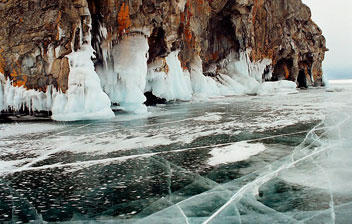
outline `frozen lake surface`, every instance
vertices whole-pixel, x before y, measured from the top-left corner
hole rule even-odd
[[[113,120],[64,123],[42,121],[0,124],[0,223],[153,223],[220,223],[349,223],[352,219],[352,120],[352,83],[332,83],[331,92],[314,88],[287,95],[226,97],[213,99],[207,102],[175,103],[149,108],[150,113],[146,115],[132,115],[118,112]]]

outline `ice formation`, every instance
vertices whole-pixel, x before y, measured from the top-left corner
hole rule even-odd
[[[94,50],[91,45],[91,37],[89,33],[83,37],[83,32],[81,26],[80,44],[81,48],[77,51],[67,55],[70,63],[70,69],[67,93],[58,92],[52,86],[48,86],[45,93],[40,91],[32,90],[28,90],[23,86],[19,87],[13,86],[9,79],[5,82],[2,73],[0,79],[0,110],[10,110],[18,111],[27,109],[31,112],[40,111],[52,111],[52,120],[65,121],[87,120],[98,119],[106,119],[113,118],[114,114],[111,108],[111,102],[108,96],[102,90],[99,77],[95,71],[95,67],[92,58],[94,58]],[[49,58],[51,62],[54,60],[54,49],[50,47],[48,54],[52,56]],[[88,16],[90,11],[86,9]]]
[[[203,75],[202,64],[202,62],[199,56],[194,59],[194,60],[191,66],[191,72],[190,70],[191,80],[192,86],[194,94],[194,97],[199,98],[204,98],[220,96],[222,95],[221,91],[217,84],[215,80],[210,77],[207,77]]]
[[[263,91],[258,90],[266,89],[266,93],[281,92],[285,92],[293,86],[296,88],[296,84],[292,82],[283,82],[278,84],[262,86],[263,78],[263,74],[267,66],[271,64],[270,59],[263,59],[262,61],[254,63],[250,61],[249,52],[236,53],[234,52],[229,54],[225,60],[221,62],[224,69],[217,77],[207,77],[203,75],[201,58],[197,57],[191,67],[191,78],[193,91],[196,98],[205,98],[221,96],[234,95],[255,94],[259,93],[261,96]]]
[[[187,101],[191,100],[193,92],[189,73],[183,71],[180,62],[178,58],[178,50],[169,54],[166,60],[158,60],[151,64],[148,69],[147,82],[145,92],[151,91],[157,97],[166,99],[168,101],[178,100]],[[168,66],[168,71],[167,75],[164,71],[157,71],[164,66]]]
[[[89,27],[89,31],[84,34],[82,24],[80,26],[80,49],[71,53],[65,57],[69,58],[70,69],[67,94],[57,93],[54,99],[52,109],[52,119],[60,121],[92,120],[99,119],[109,119],[115,116],[111,108],[111,102],[108,96],[103,92],[98,74],[96,73],[94,64],[92,60],[95,57],[93,48],[91,44],[91,38],[90,30],[92,26],[91,23],[90,13],[88,8],[84,8],[85,12],[89,19],[85,21]],[[75,49],[73,45],[71,49]]]
[[[5,81],[4,75],[0,74],[0,110],[6,111],[9,109],[16,111],[23,110],[27,108],[30,113],[44,111],[50,111],[52,106],[52,95],[55,95],[56,93],[52,86],[48,86],[46,92],[44,92],[33,90],[28,90],[21,86],[22,87],[13,86],[11,81],[8,79]]]
[[[138,34],[131,34],[133,35],[126,36],[113,48],[112,53],[113,64],[108,66],[104,69],[100,69],[100,77],[102,81],[102,85],[104,90],[109,96],[112,102],[120,104],[122,109],[129,112],[142,113],[146,113],[148,108],[143,104],[146,100],[144,93],[147,77],[146,79],[148,67],[147,68],[148,52],[149,47],[147,39],[144,35]]]
[[[116,103],[124,111],[142,114],[147,112],[147,107],[143,104],[146,100],[144,92],[151,92],[156,96],[171,101],[179,100],[183,101],[198,100],[205,100],[216,97],[251,94],[252,95],[268,95],[280,93],[296,93],[296,83],[287,81],[273,82],[262,82],[271,76],[271,70],[262,77],[271,61],[267,58],[257,62],[251,62],[249,55],[250,51],[238,52],[232,52],[218,64],[221,68],[214,77],[204,76],[201,57],[196,56],[190,65],[189,70],[184,70],[178,57],[179,51],[173,51],[165,58],[157,58],[151,63],[147,65],[149,48],[147,36],[141,31],[125,35],[121,41],[114,46],[106,40],[107,34],[106,28],[101,25],[98,36],[99,43],[95,43],[96,47],[101,50],[103,58],[103,65],[97,65],[97,75],[92,59],[95,55],[91,42],[90,34],[85,35],[81,34],[80,42],[81,46],[79,50],[68,55],[70,63],[69,86],[67,93],[58,92],[51,87],[44,93],[32,90],[27,90],[23,87],[13,87],[10,81],[4,81],[4,76],[2,83],[7,83],[0,87],[0,109],[4,110],[8,108],[19,110],[26,107],[31,111],[53,111],[52,120],[66,121],[110,118],[114,116],[111,107],[111,103]],[[48,52],[54,56],[54,48]]]
[[[94,51],[90,44],[84,44],[78,52],[73,52],[68,56],[70,63],[70,71],[68,83],[69,87],[66,94],[60,93],[56,95],[52,109],[52,119],[60,121],[90,120],[95,119],[106,119],[113,118],[114,114],[111,108],[111,103],[109,98],[102,90],[100,84],[100,80],[97,74],[94,70],[94,64],[91,58],[94,57]]]

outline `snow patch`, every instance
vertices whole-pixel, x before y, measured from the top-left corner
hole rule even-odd
[[[192,120],[196,121],[209,122],[213,122],[220,121],[222,118],[221,113],[207,113],[203,116],[197,117]]]
[[[297,85],[295,82],[284,80],[280,80],[282,81],[272,82],[265,82],[255,88],[251,91],[251,94],[257,95],[261,95],[261,96],[265,95],[269,95],[284,94],[297,93]]]
[[[229,146],[218,148],[213,149],[209,154],[213,156],[208,160],[208,165],[214,166],[222,164],[231,163],[242,161],[249,159],[251,156],[258,155],[258,154],[266,149],[264,145],[260,143],[256,144],[250,144],[246,142],[238,142]]]

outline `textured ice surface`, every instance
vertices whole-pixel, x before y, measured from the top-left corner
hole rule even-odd
[[[323,89],[309,89],[287,97],[274,95],[264,96],[242,96],[211,99],[206,102],[176,103],[150,108],[151,113],[140,115],[120,113],[113,120],[59,123],[36,123],[0,124],[0,159],[0,222],[21,222],[40,221],[72,223],[86,222],[99,223],[347,223],[351,220],[352,198],[349,178],[351,174],[350,151],[352,141],[349,132],[351,124],[351,86],[340,86],[342,92],[327,92]],[[208,164],[211,159],[223,152],[227,154],[225,162],[214,166]],[[239,153],[233,157],[231,147],[234,151],[239,150],[249,158],[238,162]]]

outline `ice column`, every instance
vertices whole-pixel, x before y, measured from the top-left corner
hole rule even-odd
[[[191,65],[191,79],[192,87],[194,94],[195,98],[206,99],[209,97],[222,96],[219,86],[215,80],[210,77],[208,77],[204,76],[202,66],[202,62],[200,57],[196,56]]]
[[[147,85],[145,91],[151,91],[155,96],[166,99],[168,101],[179,100],[188,101],[192,99],[193,90],[191,86],[190,75],[182,70],[181,64],[178,58],[178,51],[174,51],[169,54],[166,58],[166,60],[161,59],[156,61],[149,66],[147,78]],[[164,71],[160,71],[160,69],[165,66],[169,67],[168,68],[167,75]]]
[[[68,89],[66,94],[58,93],[54,99],[52,110],[52,119],[60,121],[90,120],[101,119],[106,119],[113,118],[114,114],[111,108],[111,102],[107,94],[103,92],[98,74],[95,71],[95,67],[92,60],[95,56],[93,47],[91,45],[91,16],[88,8],[85,8],[85,13],[80,25],[80,49],[71,53],[72,54],[67,55],[70,65],[70,70],[68,82]],[[83,25],[88,26],[89,31],[85,33],[83,31]]]
[[[133,112],[139,114],[147,112],[147,108],[143,103],[147,100],[144,95],[144,91],[146,84],[148,52],[149,48],[147,39],[144,35],[138,34],[133,34],[124,37],[114,48],[112,53],[113,55],[113,74],[108,75],[113,77],[117,83],[113,87],[115,90],[110,91],[110,96],[113,100],[111,101],[119,103],[122,109],[129,112]]]
[[[73,52],[68,56],[70,63],[70,71],[68,83],[68,90],[66,94],[59,93],[55,98],[52,110],[53,114],[52,119],[60,121],[90,120],[97,119],[108,119],[114,117],[114,113],[111,109],[111,103],[109,98],[102,90],[99,77],[95,71],[94,64],[91,58],[94,57],[94,50],[90,44],[84,44],[78,52]]]

